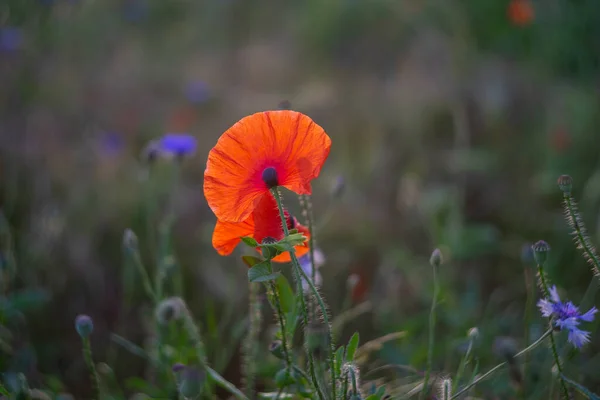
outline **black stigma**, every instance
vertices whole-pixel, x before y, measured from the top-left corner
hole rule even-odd
[[[265,183],[269,189],[279,186],[278,181],[277,171],[272,167],[268,167],[263,171],[262,175],[262,179]]]

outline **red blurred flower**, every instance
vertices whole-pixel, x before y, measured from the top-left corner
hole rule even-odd
[[[529,24],[533,21],[534,17],[534,10],[532,5],[529,0],[511,0],[508,6],[508,17],[511,22],[515,25],[520,26],[525,26]]]
[[[282,186],[298,194],[311,194],[310,182],[319,175],[321,168],[330,152],[331,140],[322,128],[306,115],[290,110],[260,112],[246,117],[237,122],[222,135],[213,149],[209,152],[207,166],[204,175],[204,193],[210,207],[219,221],[238,223],[247,221],[263,197],[272,187]]]
[[[282,227],[278,207],[272,195],[268,193],[260,197],[256,207],[251,214],[245,221],[237,223],[217,221],[213,235],[212,242],[214,247],[220,255],[228,255],[232,253],[234,249],[241,241],[241,237],[250,236],[260,243],[266,238],[269,237],[279,241],[285,236]],[[288,229],[296,229],[309,239],[310,236],[308,229],[300,224],[295,218],[285,211],[286,220]],[[292,261],[288,252],[284,252],[273,259],[273,261],[280,262],[287,262]],[[309,249],[307,242],[304,245],[295,247],[295,253],[299,257],[307,253]]]

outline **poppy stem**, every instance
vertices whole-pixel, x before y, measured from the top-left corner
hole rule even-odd
[[[307,275],[301,267],[293,249],[291,250],[290,255],[300,292],[300,298],[304,316],[304,321],[308,321],[308,311],[304,300],[301,282],[301,278],[305,280],[308,284],[321,309],[323,320],[326,327],[327,335],[330,348],[329,354],[331,382],[332,398],[336,399],[336,388],[337,382],[333,352],[334,346],[327,308],[323,299],[319,293],[313,282]],[[271,192],[277,204],[285,237],[289,236],[289,232],[280,194],[277,187],[271,189]],[[314,360],[311,369],[311,373],[315,387],[320,397],[323,398],[318,382],[314,373]],[[313,358],[309,351],[307,351],[309,359]]]

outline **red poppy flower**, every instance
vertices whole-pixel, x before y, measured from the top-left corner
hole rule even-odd
[[[524,26],[529,24],[534,18],[534,10],[532,5],[529,0],[513,0],[509,3],[508,10],[508,16],[511,22],[518,26]]]
[[[311,180],[317,177],[330,151],[331,141],[323,129],[307,116],[298,112],[286,110],[260,112],[243,118],[230,128],[222,135],[213,149],[209,152],[207,166],[204,175],[204,193],[210,207],[221,222],[241,222],[247,220],[264,194],[268,194],[271,187],[282,186],[298,194],[311,194]]]
[[[262,243],[263,239],[269,237],[279,241],[285,236],[282,227],[278,207],[272,195],[267,193],[260,198],[256,207],[248,218],[244,221],[239,223],[225,222],[218,220],[214,230],[212,240],[213,246],[220,255],[229,255],[240,242],[242,237],[249,236],[255,239],[257,242]],[[297,222],[296,218],[285,211],[286,220],[288,229],[296,229],[306,237],[310,237],[308,229]],[[295,253],[299,257],[307,253],[309,249],[307,242],[300,246],[295,246]],[[273,261],[280,262],[289,262],[291,259],[289,252],[284,252],[273,259]]]

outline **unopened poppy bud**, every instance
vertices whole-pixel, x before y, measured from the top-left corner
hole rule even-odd
[[[158,322],[162,324],[167,324],[172,321],[180,318],[183,312],[185,306],[182,299],[178,297],[172,297],[162,301],[157,307],[155,312],[155,316]]]
[[[276,187],[279,185],[278,181],[278,177],[276,169],[273,167],[268,167],[263,170],[262,177],[263,182],[264,182],[269,189]]]
[[[538,265],[544,265],[547,259],[547,254],[550,250],[550,247],[546,241],[540,240],[532,246],[533,251],[535,260]]]
[[[92,320],[89,316],[85,315],[78,315],[75,320],[75,327],[77,332],[82,338],[86,338],[90,336],[93,331],[94,326]]]
[[[136,251],[138,248],[138,239],[135,233],[130,229],[125,229],[123,237],[123,244],[125,248],[126,249],[130,251]]]
[[[296,382],[296,380],[291,370],[285,369],[281,369],[283,370],[278,371],[275,377],[275,382],[277,386],[277,387],[281,388],[292,385]]]
[[[572,189],[572,177],[568,175],[561,175],[558,179],[557,183],[561,191],[565,194],[570,194]]]
[[[309,325],[306,329],[306,339],[308,350],[315,355],[315,357],[319,358],[327,353],[329,345],[328,335],[327,331],[323,325],[313,323]]]
[[[437,268],[441,265],[443,261],[442,254],[440,250],[436,248],[432,253],[430,259],[430,263],[433,267]]]
[[[185,367],[180,373],[180,379],[179,390],[180,394],[186,398],[195,398],[200,395],[203,386],[205,381],[205,373],[198,370],[198,369],[191,367]]]
[[[283,360],[285,357],[284,349],[283,346],[282,341],[278,340],[276,340],[271,343],[269,347],[269,351],[276,357]]]
[[[340,198],[343,194],[345,190],[346,185],[345,184],[345,180],[343,176],[337,176],[332,186],[331,193],[332,197],[335,198]]]

